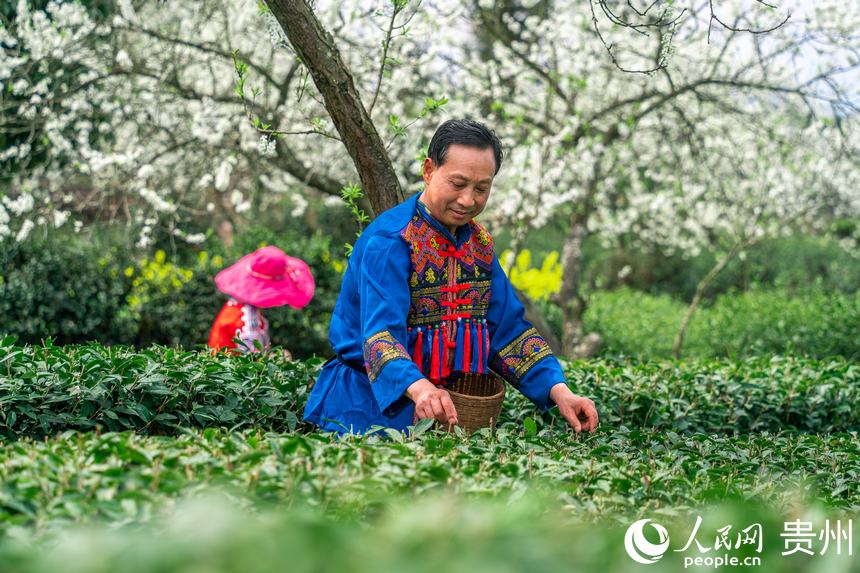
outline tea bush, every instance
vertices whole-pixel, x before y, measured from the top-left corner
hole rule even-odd
[[[343,436],[316,432],[298,420],[321,360],[286,361],[281,353],[235,356],[160,347],[139,351],[118,345],[20,346],[10,336],[0,341],[0,481],[0,560],[4,571],[111,571],[133,562],[137,571],[187,570],[270,570],[274,562],[296,570],[365,570],[421,570],[429,563],[457,571],[505,570],[513,562],[550,571],[625,569],[624,528],[637,518],[655,516],[671,530],[676,546],[688,535],[696,514],[705,515],[704,532],[730,524],[764,523],[768,532],[782,531],[784,521],[811,502],[816,516],[851,517],[860,505],[860,411],[860,365],[840,359],[819,360],[788,356],[641,362],[619,357],[563,363],[573,389],[596,400],[603,424],[595,434],[576,436],[554,412],[540,413],[511,389],[498,427],[472,434],[440,432],[423,420],[408,435],[381,429],[369,436]],[[781,557],[782,539],[770,532],[762,557],[773,571],[802,571],[810,562]],[[682,570],[679,556],[669,552],[653,570]],[[254,510],[254,518],[213,501],[212,494]],[[107,528],[68,529],[69,524],[107,524]],[[203,495],[199,505],[174,511]]]
[[[853,293],[829,292],[816,289],[800,291],[755,289],[747,292],[735,292],[717,297],[713,302],[701,306],[694,315],[688,328],[682,354],[689,357],[712,357],[729,356],[742,358],[753,355],[793,353],[817,357],[842,356],[848,359],[860,359],[860,344],[855,333],[860,332],[860,290]],[[666,295],[656,296],[626,289],[593,293],[585,316],[586,330],[595,330],[604,336],[606,352],[653,358],[670,356],[673,341],[687,305]]]
[[[266,356],[232,356],[225,353],[195,352],[157,346],[140,352],[121,346],[105,347],[97,344],[75,347],[13,347],[7,338],[0,347],[0,392],[4,405],[0,415],[4,419],[0,433],[6,436],[50,434],[68,429],[85,430],[98,428],[115,431],[130,429],[152,433],[176,433],[178,426],[199,426],[252,427],[256,425],[281,430],[294,429],[298,423],[296,413],[303,407],[311,372],[320,361],[287,362],[278,351]]]
[[[319,507],[299,503],[278,510],[267,505],[251,510],[220,491],[181,504],[174,513],[156,516],[148,526],[101,528],[76,528],[53,535],[41,544],[28,538],[8,540],[0,546],[0,559],[9,573],[109,573],[132,570],[138,573],[187,572],[271,572],[412,573],[443,570],[458,573],[492,573],[522,571],[557,573],[640,570],[624,550],[626,522],[593,527],[554,500],[532,493],[513,500],[435,494],[398,499],[374,512],[368,520],[332,519],[320,514]],[[719,528],[733,524],[732,534],[750,524],[761,524],[763,542],[760,554],[752,544],[729,552],[741,557],[758,555],[770,573],[797,573],[825,571],[857,571],[856,560],[844,547],[838,557],[832,542],[828,555],[781,555],[786,547],[778,534],[790,516],[822,515],[820,506],[798,499],[791,514],[744,499],[730,499],[706,506],[699,535],[714,556],[713,541]],[[689,536],[696,517],[659,515],[656,520],[666,526],[674,549]],[[648,566],[650,572],[684,571],[684,555],[697,555],[694,549],[684,553],[667,552],[661,560]],[[144,505],[130,498],[117,519],[140,519],[134,511]],[[824,526],[817,518],[814,527]],[[838,513],[826,513],[835,520]],[[815,550],[822,544],[815,538]]]
[[[99,435],[67,432],[45,441],[24,440],[0,446],[0,479],[4,485],[0,507],[0,533],[15,525],[48,529],[64,522],[103,519],[112,521],[141,520],[180,499],[216,486],[254,503],[307,504],[331,516],[364,520],[403,496],[425,497],[437,491],[459,496],[510,499],[529,492],[539,492],[578,521],[611,523],[631,520],[643,515],[680,513],[716,498],[752,498],[776,508],[790,509],[802,490],[835,509],[850,510],[860,504],[860,470],[857,434],[809,435],[758,433],[740,436],[681,435],[676,432],[608,427],[583,438],[564,432],[529,433],[520,429],[485,430],[468,437],[427,430],[412,436],[382,440],[375,436],[339,439],[332,434],[307,435],[264,433],[258,431],[228,432],[213,429],[187,431],[175,437],[146,437],[130,432]]]
[[[233,356],[156,347],[140,351],[122,347],[104,347],[98,344],[58,347],[16,346],[10,337],[0,343],[0,435],[10,438],[25,436],[39,437],[67,430],[132,430],[157,434],[174,434],[182,427],[258,428],[285,432],[297,428],[309,387],[322,360],[285,361],[279,352],[258,356]],[[603,422],[610,426],[642,427],[685,432],[740,433],[750,431],[851,431],[860,429],[860,366],[841,360],[817,360],[792,357],[755,357],[739,362],[727,360],[656,361],[640,363],[614,358],[566,364],[567,378],[574,391],[595,399]],[[560,430],[567,424],[551,412],[540,415],[517,391],[510,389],[500,422],[521,425],[527,416]]]

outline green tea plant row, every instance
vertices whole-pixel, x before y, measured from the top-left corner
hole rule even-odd
[[[277,353],[263,359],[186,351],[160,347],[139,351],[127,347],[92,344],[80,346],[13,346],[9,337],[0,345],[0,434],[7,438],[48,435],[66,429],[121,431],[129,429],[152,434],[173,434],[179,426],[192,427],[220,426],[258,427],[287,431],[295,430],[315,368],[321,361],[287,361]]]
[[[25,436],[40,437],[68,430],[136,431],[149,434],[175,434],[180,427],[260,428],[279,432],[311,429],[299,421],[312,382],[322,360],[286,361],[278,352],[262,357],[214,355],[159,347],[138,351],[125,347],[107,347],[96,344],[76,346],[16,346],[9,337],[0,344],[0,435],[10,440]],[[809,432],[852,431],[860,428],[860,365],[842,360],[816,360],[789,356],[752,358],[742,361],[710,360],[642,362],[606,359],[567,364],[568,381],[575,390],[596,400],[604,426],[646,427],[684,432],[742,433],[749,431],[798,431]],[[565,425],[551,413],[541,415],[511,387],[500,423],[524,424],[530,417],[538,428],[545,424],[560,430]]]
[[[120,570],[141,573],[183,572],[250,573],[274,571],[360,573],[414,573],[432,571],[459,573],[506,573],[525,570],[552,573],[644,570],[631,560],[624,548],[625,524],[598,528],[571,517],[568,511],[541,496],[527,495],[516,501],[480,499],[455,495],[429,495],[395,502],[374,515],[369,525],[351,520],[331,520],[313,508],[300,506],[251,512],[219,496],[202,497],[180,505],[174,512],[152,521],[149,525],[120,528],[77,527],[51,537],[47,544],[25,537],[0,541],[0,562],[5,573],[113,573]],[[769,573],[837,571],[860,571],[860,560],[844,547],[838,556],[833,543],[823,556],[816,538],[813,557],[801,553],[783,557],[784,545],[780,533],[789,514],[766,507],[734,501],[706,507],[696,539],[720,557],[728,550],[713,551],[719,527],[732,526],[731,535],[751,524],[761,524],[763,545],[759,554],[751,544],[730,551],[734,557],[758,556]],[[660,561],[647,567],[648,572],[684,571],[684,557],[703,554],[694,549],[677,554],[692,531],[696,515],[652,516],[667,527],[671,547]],[[813,526],[820,529],[824,517],[837,517],[813,505],[798,504],[791,516],[818,516]]]
[[[175,437],[142,436],[133,432],[103,434],[68,432],[45,441],[20,440],[5,444],[0,451],[0,529],[50,530],[66,522],[102,518],[114,524],[143,521],[181,499],[219,486],[252,503],[311,504],[330,516],[363,520],[399,496],[423,497],[434,491],[511,500],[530,492],[541,492],[579,520],[611,522],[645,514],[675,514],[715,499],[735,498],[755,500],[777,507],[789,507],[799,499],[813,499],[842,510],[860,509],[860,448],[857,433],[820,435],[755,433],[742,436],[691,434],[639,429],[604,431],[583,438],[546,430],[533,434],[484,430],[470,437],[430,430],[399,438],[374,436],[337,438],[332,434],[265,434],[257,431],[231,432],[213,429],[187,431]]]
[[[686,333],[682,357],[720,357],[802,353],[821,358],[839,355],[851,360],[860,360],[860,345],[857,341],[857,333],[860,329],[860,295],[855,288],[852,292],[834,292],[814,287],[801,289],[769,289],[754,288],[748,291],[720,295],[709,303],[704,303],[695,314]],[[675,336],[687,308],[687,302],[668,295],[655,295],[623,288],[615,290],[593,292],[584,319],[586,328],[600,333],[604,338],[606,351],[651,358],[670,357]],[[551,309],[548,316],[558,323],[560,316]]]

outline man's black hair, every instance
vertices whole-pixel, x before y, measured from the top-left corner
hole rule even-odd
[[[483,149],[492,148],[496,165],[495,174],[497,174],[501,166],[503,155],[501,143],[495,133],[482,123],[467,119],[453,119],[444,122],[438,127],[429,144],[428,155],[436,166],[441,166],[446,160],[449,146],[457,144]]]

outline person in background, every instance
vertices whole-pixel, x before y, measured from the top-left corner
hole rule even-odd
[[[260,348],[268,351],[270,345],[268,323],[260,310],[286,305],[298,309],[307,305],[313,296],[315,287],[314,279],[307,264],[300,259],[289,256],[277,247],[267,246],[243,257],[233,265],[219,272],[215,278],[216,288],[230,297],[217,316],[210,331],[208,346],[215,350],[226,349],[232,352],[255,352]]]

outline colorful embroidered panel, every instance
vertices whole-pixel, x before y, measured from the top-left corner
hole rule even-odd
[[[492,265],[494,255],[492,238],[483,226],[472,220],[470,238],[456,252],[443,235],[420,214],[416,214],[400,234],[411,247],[411,272],[410,277],[411,303],[408,321],[409,326],[435,325],[442,322],[442,317],[453,313],[449,303],[452,296],[441,289],[464,284],[469,286],[455,294],[453,298],[464,301],[456,305],[456,312],[481,319],[486,317],[490,296]],[[449,249],[456,254],[447,254],[445,249]],[[454,271],[454,278],[448,275]]]
[[[410,246],[411,252],[412,272],[410,284],[413,288],[422,285],[430,285],[442,282],[443,270],[446,270],[447,259],[440,252],[441,245],[438,240],[442,236],[428,221],[419,215],[415,215],[410,222],[400,233],[402,237]]]
[[[408,325],[413,326],[435,325],[442,321],[442,317],[451,313],[452,309],[442,304],[444,294],[442,290],[443,285],[412,289]],[[486,318],[489,304],[491,289],[491,281],[485,280],[470,283],[470,287],[461,291],[456,297],[461,300],[468,300],[469,302],[459,304],[456,309],[456,313],[468,313],[474,318]]]
[[[513,384],[518,383],[533,366],[542,359],[552,355],[549,345],[534,328],[529,328],[502,349],[498,354],[491,357],[491,368],[496,371]]]
[[[494,255],[492,238],[483,226],[473,220],[470,224],[471,228],[470,240],[465,243],[461,250],[461,255],[458,259],[459,267],[457,271],[457,282],[467,282],[474,280],[488,279],[492,271],[492,264]]]
[[[447,257],[443,255],[442,251],[448,243],[444,236],[420,215],[415,215],[409,223],[400,233],[402,238],[411,246],[412,272],[410,283],[412,287],[427,286],[448,280],[447,273]],[[483,274],[490,275],[494,256],[492,238],[485,228],[479,223],[471,221],[471,237],[462,247],[457,258],[461,269],[457,270],[457,280],[469,281]]]
[[[367,339],[364,346],[364,354],[365,366],[371,383],[374,382],[385,365],[390,361],[402,358],[411,361],[411,358],[404,347],[393,337],[389,331],[383,330]]]
[[[494,254],[492,237],[484,226],[472,220],[471,224],[472,228],[472,237],[471,242],[473,246],[472,252],[477,264],[490,273]]]

